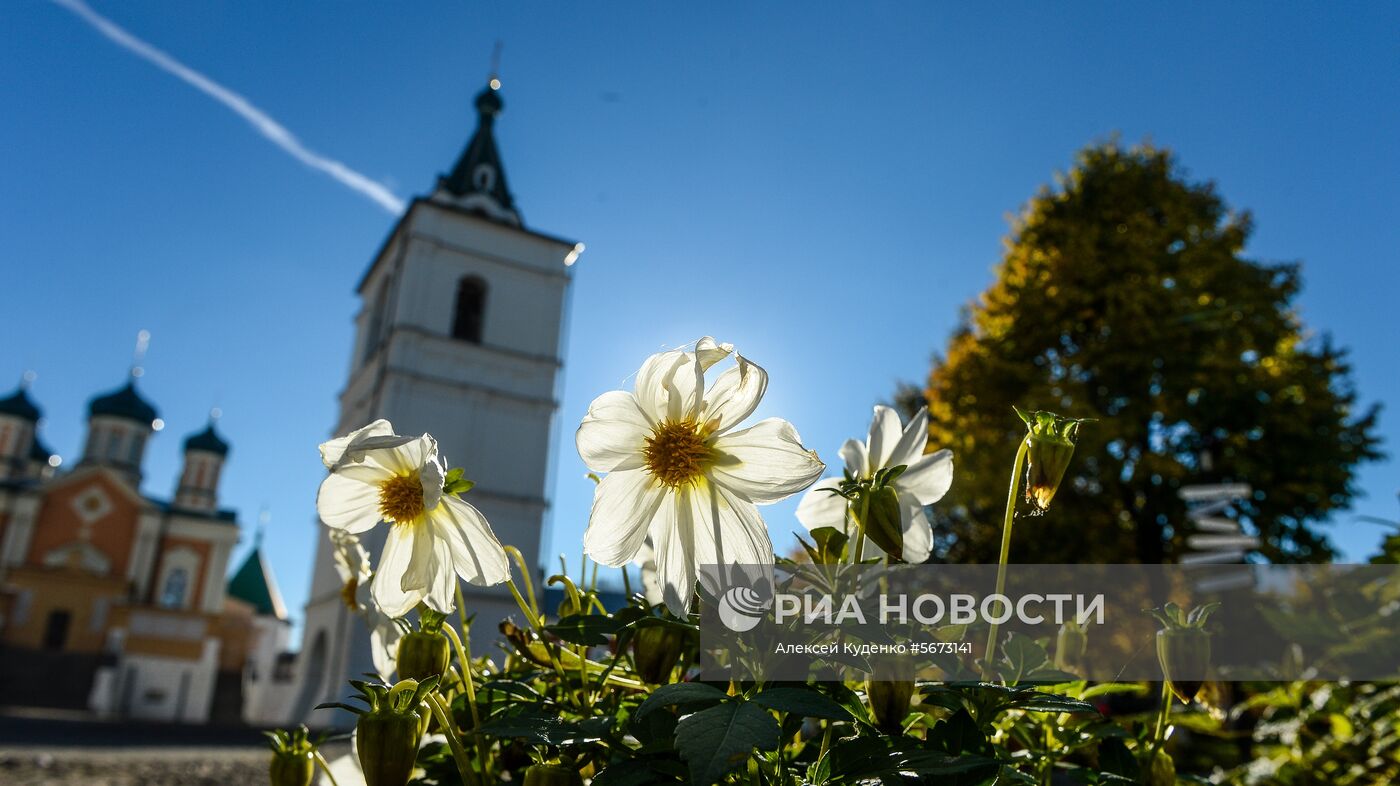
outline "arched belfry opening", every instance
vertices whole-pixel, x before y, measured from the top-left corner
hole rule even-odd
[[[459,281],[456,297],[452,329],[452,338],[478,344],[482,342],[482,333],[488,289],[486,282],[477,276],[468,276]]]

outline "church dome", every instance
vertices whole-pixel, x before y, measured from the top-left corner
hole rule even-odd
[[[33,438],[29,454],[29,459],[37,462],[48,463],[55,454],[49,447],[44,444],[36,434]]]
[[[96,397],[90,402],[89,411],[90,416],[102,415],[123,418],[138,422],[149,427],[158,417],[157,410],[136,391],[134,378],[123,387],[110,393]]]
[[[204,430],[190,436],[184,441],[184,448],[185,452],[194,451],[200,451],[212,453],[222,456],[227,456],[229,449],[229,445],[216,431],[212,420]]]
[[[14,416],[36,423],[41,417],[41,413],[37,406],[29,399],[26,388],[22,386],[11,395],[0,400],[0,414]]]

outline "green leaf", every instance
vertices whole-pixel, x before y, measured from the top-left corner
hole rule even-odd
[[[496,719],[483,725],[482,732],[491,736],[524,739],[531,742],[555,746],[596,741],[606,736],[601,730],[581,728],[579,724],[563,720],[556,715],[548,715],[532,710],[520,714]]]
[[[659,783],[675,783],[675,779],[667,776],[663,771],[657,769],[652,762],[642,759],[636,759],[618,762],[610,765],[595,776],[592,781],[593,786],[648,786]]]
[[[776,687],[765,690],[752,698],[751,701],[773,710],[795,714],[805,717],[835,720],[848,720],[852,717],[847,709],[828,697],[810,688],[792,687]]]
[[[565,617],[555,624],[544,627],[546,631],[555,635],[567,642],[589,646],[599,646],[607,643],[608,636],[616,633],[622,623],[610,617],[597,614],[576,614]]]
[[[1107,738],[1099,747],[1099,768],[1103,771],[1112,775],[1136,781],[1140,776],[1140,766],[1121,738]]]
[[[937,722],[929,732],[928,739],[931,744],[948,753],[956,755],[967,753],[983,753],[987,750],[986,737],[966,709],[962,709],[946,719]]]
[[[676,746],[682,757],[689,765],[692,783],[698,786],[709,786],[743,765],[755,751],[772,751],[779,746],[780,730],[776,721],[767,710],[753,703],[727,702],[682,718],[677,727]]]
[[[709,705],[723,701],[729,697],[725,692],[709,684],[693,683],[677,683],[661,686],[648,697],[636,710],[635,717],[640,718],[661,707],[672,706],[693,707],[699,705]]]
[[[1060,695],[1033,690],[1029,690],[1018,694],[1005,706],[1030,711],[1081,713],[1093,713],[1097,714],[1098,710],[1095,706],[1087,702]]]

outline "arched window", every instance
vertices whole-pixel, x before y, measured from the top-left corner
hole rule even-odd
[[[161,591],[160,602],[161,607],[175,609],[184,607],[189,583],[189,572],[183,568],[175,568],[168,573]]]
[[[474,275],[461,279],[458,286],[452,333],[452,338],[481,344],[487,288],[486,282]]]

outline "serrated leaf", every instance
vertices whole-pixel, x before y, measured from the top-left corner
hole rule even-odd
[[[546,626],[545,630],[567,642],[589,646],[599,646],[607,643],[609,635],[615,634],[621,626],[620,622],[610,617],[597,614],[575,614],[566,617],[551,625]]]
[[[799,715],[804,717],[837,720],[849,720],[852,716],[847,709],[830,698],[810,688],[790,687],[776,687],[765,690],[753,697],[751,701],[773,710]]]
[[[690,707],[713,704],[729,698],[725,692],[709,684],[698,683],[677,683],[661,686],[650,695],[636,710],[635,716],[641,718],[660,707],[673,706],[683,706]]]
[[[777,749],[780,739],[780,730],[776,721],[767,710],[753,703],[727,702],[684,717],[677,726],[676,747],[690,768],[691,782],[697,786],[709,786],[740,767],[756,751],[769,751]]]

